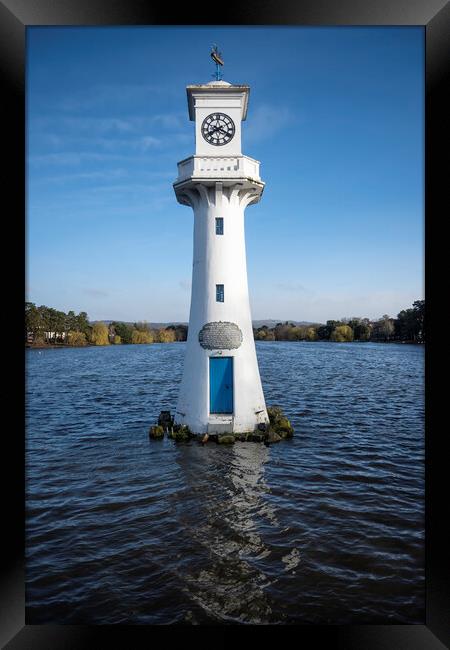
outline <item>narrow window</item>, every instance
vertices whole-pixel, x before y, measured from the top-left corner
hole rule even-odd
[[[216,235],[223,235],[223,218],[220,217],[215,219],[216,225]]]
[[[220,302],[224,302],[224,285],[222,284],[217,284],[216,287],[216,301]]]

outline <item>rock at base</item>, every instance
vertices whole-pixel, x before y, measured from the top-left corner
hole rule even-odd
[[[253,431],[236,433],[216,433],[204,434],[193,433],[188,426],[179,424],[174,424],[170,429],[167,436],[177,442],[186,442],[195,439],[204,444],[208,441],[220,444],[233,444],[238,441],[244,442],[246,441],[263,443],[268,444],[280,442],[282,440],[292,438],[294,433],[294,429],[279,406],[267,407],[269,419],[269,425],[259,425],[258,429]],[[163,439],[165,428],[159,424],[150,427],[149,436],[152,439]]]
[[[171,438],[176,441],[188,441],[194,436],[187,425],[174,425],[173,428],[169,434],[169,438]]]
[[[158,425],[153,425],[155,426],[150,427],[149,434],[150,439],[162,439],[164,436],[164,429],[162,426]]]
[[[255,442],[264,442],[265,438],[265,434],[255,432],[253,433],[248,434],[247,439],[248,441]]]
[[[281,408],[277,406],[269,407],[268,406],[267,410],[269,418],[269,433],[275,433],[279,435],[282,439],[289,438],[293,438],[294,430],[289,420],[285,416]]]
[[[234,444],[235,440],[235,436],[233,435],[220,435],[222,436],[218,436],[217,442],[219,443],[217,444]]]

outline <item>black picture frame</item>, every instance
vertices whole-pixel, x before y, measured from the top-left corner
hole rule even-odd
[[[8,339],[8,348],[13,350],[13,361],[7,369],[8,381],[4,389],[3,409],[16,414],[12,425],[3,428],[3,457],[11,472],[3,496],[3,544],[1,581],[0,642],[8,649],[104,648],[113,643],[126,648],[146,647],[163,628],[165,643],[199,641],[199,628],[161,626],[159,630],[142,626],[89,626],[27,625],[25,620],[24,437],[21,414],[24,410],[24,392],[23,331],[23,293],[25,282],[25,63],[26,27],[36,25],[211,25],[211,7],[206,11],[201,3],[162,7],[140,0],[0,0],[0,65],[3,83],[2,108],[6,109],[4,120],[3,158],[7,163],[4,175],[4,229],[11,228],[4,238],[4,248],[13,253],[14,269],[10,257],[3,274],[7,303],[17,318]],[[426,351],[426,614],[425,625],[373,625],[295,626],[293,639],[298,646],[372,650],[441,650],[450,644],[450,601],[448,585],[450,545],[446,507],[447,468],[445,418],[439,423],[439,407],[443,415],[446,398],[438,399],[433,384],[433,404],[431,409],[431,369],[438,376],[438,358],[442,362],[436,347],[440,334],[435,306],[441,302],[433,297],[435,282],[446,271],[444,249],[430,257],[431,238],[442,225],[449,183],[445,166],[446,142],[443,132],[448,118],[445,81],[450,55],[450,4],[443,0],[306,0],[290,5],[283,0],[269,3],[241,4],[238,10],[227,7],[228,25],[420,25],[425,27],[426,49],[425,209],[427,346]],[[239,625],[239,638],[246,642],[273,641],[284,635],[290,626],[261,626],[257,629]],[[209,643],[230,643],[230,635],[235,636],[236,626],[224,627],[220,631],[219,639],[213,639],[211,628],[206,628]]]

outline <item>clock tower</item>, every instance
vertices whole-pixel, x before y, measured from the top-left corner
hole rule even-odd
[[[259,172],[259,162],[242,154],[241,127],[247,116],[249,86],[231,84],[218,78],[210,83],[187,86],[189,118],[195,122],[195,154],[178,163],[178,177],[173,185],[178,202],[194,209],[194,239],[191,305],[184,368],[175,417],[176,423],[188,425],[193,433],[234,433],[255,431],[258,425],[269,422],[262,389],[254,341],[248,291],[244,225],[245,208],[259,201],[264,188]]]

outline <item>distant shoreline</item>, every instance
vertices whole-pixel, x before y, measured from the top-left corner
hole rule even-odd
[[[384,341],[380,340],[376,341],[362,341],[360,340],[348,341],[316,340],[272,340],[266,341],[258,340],[257,343],[342,343],[348,343],[367,344],[365,343],[394,344],[425,345],[425,342],[422,342],[410,340],[394,340]],[[165,345],[168,343],[162,343],[157,342],[153,343],[139,344],[126,343],[103,345],[95,345],[91,344],[81,345],[49,344],[25,344],[25,349],[35,350],[52,349],[108,348],[117,346],[120,347],[125,346],[148,345]],[[171,341],[171,343],[186,343],[186,341]]]
[[[155,324],[142,321],[133,324],[120,321],[90,321],[86,312],[81,312],[77,315],[72,311],[65,313],[42,305],[38,307],[33,303],[27,302],[25,306],[25,344],[31,347],[81,347],[93,345],[124,344],[145,344],[187,341],[189,325],[176,323],[155,328]],[[327,340],[335,342],[390,342],[425,343],[425,300],[416,300],[410,308],[400,311],[395,319],[384,313],[378,320],[356,317],[349,318],[344,317],[340,320],[327,320],[325,324],[294,321],[277,322],[268,320],[272,328],[260,320],[252,321],[253,336],[255,341],[306,341],[310,342]]]

